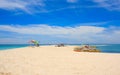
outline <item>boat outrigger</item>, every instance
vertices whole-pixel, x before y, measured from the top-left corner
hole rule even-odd
[[[76,52],[102,52],[95,47],[97,46],[95,46],[83,45],[85,46],[75,47],[74,50]]]

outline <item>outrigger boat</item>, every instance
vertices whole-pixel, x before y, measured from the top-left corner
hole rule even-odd
[[[97,46],[95,46],[83,45],[85,46],[75,47],[74,50],[76,52],[102,52],[95,47]]]

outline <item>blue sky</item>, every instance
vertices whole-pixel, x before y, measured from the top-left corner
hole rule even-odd
[[[0,44],[13,44],[18,43],[16,44],[28,43],[29,40],[34,39],[40,41],[40,43],[44,44],[49,43],[49,44],[54,43],[84,43],[82,44],[91,43],[96,43],[100,44],[105,43],[105,44],[114,43],[120,43],[120,0],[0,0]]]

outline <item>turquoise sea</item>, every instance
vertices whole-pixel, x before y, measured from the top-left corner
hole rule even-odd
[[[102,52],[115,53],[120,53],[120,44],[107,44],[105,45],[95,45],[97,48],[98,49],[102,51]]]
[[[120,44],[95,44],[92,46],[96,46],[97,48],[98,49],[105,53],[120,53]],[[27,44],[0,44],[0,50],[5,50],[9,49],[20,48],[30,46]],[[80,44],[73,44],[76,45],[80,46]]]
[[[25,44],[0,44],[0,50],[4,50],[17,48],[27,47],[29,45]]]

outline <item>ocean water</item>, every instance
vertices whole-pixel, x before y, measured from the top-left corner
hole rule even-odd
[[[0,44],[0,50],[5,50],[12,49],[25,47],[32,46],[34,44]],[[44,45],[43,43],[42,45]]]
[[[97,48],[98,49],[102,51],[102,52],[115,53],[120,53],[120,44],[107,44],[105,45],[95,45]]]
[[[96,46],[98,50],[99,49],[101,52],[106,53],[120,53],[120,44],[95,44],[91,46]],[[9,49],[20,48],[30,46],[27,44],[0,44],[0,50],[5,50]],[[80,46],[80,44],[73,44],[76,45]]]
[[[17,48],[27,47],[29,45],[25,44],[0,44],[0,50],[4,50]]]

